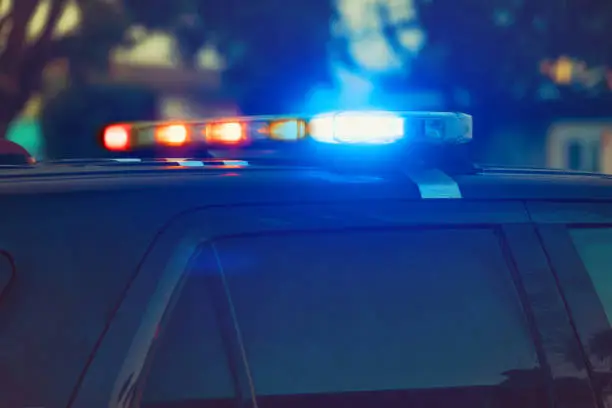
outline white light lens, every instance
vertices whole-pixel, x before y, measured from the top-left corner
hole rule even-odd
[[[207,126],[205,132],[206,141],[209,143],[215,144],[234,145],[243,143],[246,137],[244,124],[239,122],[224,122],[220,123],[212,123]]]
[[[155,129],[155,133],[158,143],[169,146],[181,146],[185,144],[188,140],[188,130],[186,126],[181,124],[173,124],[171,125],[163,126]]]
[[[129,143],[129,127],[122,125],[113,125],[106,128],[104,132],[103,139],[104,146],[109,150],[119,151],[120,150],[127,150]]]
[[[404,137],[404,119],[391,113],[379,112],[348,112],[340,113],[319,115],[311,120],[309,124],[309,132],[312,138],[320,142],[342,144],[367,144],[365,145],[387,144],[395,142]]]

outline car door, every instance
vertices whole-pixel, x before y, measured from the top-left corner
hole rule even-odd
[[[72,407],[223,407],[228,406],[297,407],[352,405],[378,407],[450,405],[459,406],[569,406],[568,401],[594,407],[589,380],[577,369],[567,369],[558,349],[578,346],[534,227],[521,202],[465,202],[457,199],[411,202],[386,200],[354,203],[219,207],[200,210],[184,215],[160,236],[138,274],[76,392]]]
[[[530,211],[534,219],[538,224],[538,234],[540,235],[575,331],[582,345],[579,355],[568,356],[570,361],[587,362],[582,370],[591,378],[601,403],[605,406],[612,406],[612,279],[612,201],[573,203],[530,203]]]

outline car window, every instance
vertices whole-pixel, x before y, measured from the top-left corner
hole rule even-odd
[[[596,292],[607,316],[609,323],[612,323],[612,228],[579,228],[570,230],[571,237],[590,277]]]
[[[186,400],[208,401],[232,395],[229,377],[222,346],[217,335],[204,286],[213,284],[211,268],[220,260],[224,282],[241,332],[259,407],[311,407],[356,405],[374,407],[408,406],[415,404],[481,407],[488,406],[546,406],[545,397],[536,355],[516,289],[501,249],[499,239],[492,229],[423,229],[400,231],[372,231],[237,237],[215,242],[216,260],[207,254],[199,259],[187,282],[180,302],[165,333],[166,349],[160,349],[143,401],[166,400],[171,408]]]
[[[170,314],[158,334],[153,351],[153,355],[142,396],[142,406],[152,408],[188,408],[194,406],[200,408],[236,408],[234,403],[241,391],[236,389],[232,362],[228,361],[227,340],[223,336],[228,331],[223,328],[216,297],[220,294],[217,289],[214,265],[210,265],[210,270],[200,275],[200,269],[191,272],[169,311]],[[190,405],[191,401],[197,401],[197,405]]]
[[[601,226],[587,226],[579,227],[570,225],[566,230],[555,226],[541,226],[547,252],[567,308],[570,313],[577,337],[583,349],[568,348],[565,354],[567,363],[588,375],[591,380],[593,389],[605,406],[611,406],[612,402],[612,279],[610,279],[612,268],[612,229]]]

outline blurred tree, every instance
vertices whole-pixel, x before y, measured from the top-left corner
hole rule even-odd
[[[549,0],[536,2],[524,0],[466,0],[459,2],[448,0],[414,0],[417,7],[418,18],[427,35],[427,44],[415,63],[413,72],[440,84],[442,88],[457,88],[469,90],[481,104],[486,105],[499,100],[535,99],[539,96],[543,83],[548,82],[540,68],[542,62],[547,59],[556,59],[564,54],[584,62],[588,65],[612,64],[612,2],[605,0]],[[397,28],[389,17],[382,12],[380,16],[384,34],[399,56],[405,53],[398,38],[401,34],[401,27]]]
[[[155,120],[157,100],[154,92],[146,87],[125,85],[102,85],[81,84],[64,89],[50,99],[45,105],[40,118],[41,127],[45,137],[45,159],[97,158],[110,156],[109,152],[103,151],[99,136],[104,126],[113,123]]]
[[[245,113],[285,111],[304,98],[311,88],[321,82],[329,81],[328,52],[331,39],[331,23],[335,18],[334,0],[292,0],[291,4],[283,0],[262,0],[255,2],[248,0],[121,0],[122,10],[121,18],[106,25],[104,19],[97,17],[101,13],[91,13],[93,26],[101,27],[95,35],[96,47],[83,41],[73,45],[74,55],[80,55],[79,61],[87,63],[108,52],[108,47],[117,43],[113,33],[125,33],[125,22],[135,22],[149,28],[168,32],[174,35],[177,41],[177,55],[187,67],[194,67],[199,53],[206,45],[217,50],[225,62],[224,83],[230,94],[237,98]],[[85,3],[92,2],[99,7],[98,3],[108,3],[104,0],[77,0]],[[120,30],[115,30],[120,21],[123,25]],[[104,46],[98,48],[98,41]]]
[[[264,0],[254,3],[249,0],[122,0],[119,12],[115,17],[119,22],[108,22],[103,9],[95,12],[90,12],[94,7],[102,7],[104,0],[88,4],[84,19],[88,18],[82,29],[71,37],[66,48],[74,69],[72,75],[87,71],[91,66],[106,63],[109,50],[124,40],[126,28],[130,23],[173,34],[176,40],[177,55],[187,68],[195,68],[199,52],[206,46],[214,47],[225,61],[224,80],[225,91],[236,98],[244,113],[279,113],[291,109],[304,100],[310,90],[319,83],[329,80],[328,48],[331,37],[330,22],[336,17],[332,0],[293,0],[290,5],[281,0]],[[57,157],[73,156],[79,153],[66,148],[74,145],[59,139],[68,137],[67,123],[75,121],[74,116],[64,118],[66,112],[80,112],[80,121],[88,121],[89,116],[99,126],[102,115],[106,121],[135,120],[139,118],[120,116],[126,109],[121,100],[129,98],[128,93],[138,96],[140,91],[118,88],[104,94],[105,104],[83,102],[87,95],[93,95],[92,88],[81,82],[82,91],[73,88],[50,101],[43,114],[43,131],[57,146],[48,149],[50,155]],[[124,107],[114,114],[109,109],[119,106]],[[90,134],[92,126],[84,124],[81,129],[87,128]]]
[[[542,20],[542,13],[552,13],[546,1],[540,2],[523,1],[519,7],[508,0],[469,0],[462,3],[460,8],[446,0],[432,1],[421,0],[419,4],[419,18],[427,33],[428,45],[424,57],[428,57],[427,53],[436,50],[444,55],[443,60],[445,81],[454,87],[466,89],[482,102],[489,103],[493,100],[514,99],[536,94],[541,80],[539,65],[542,58],[547,57],[547,21]]]
[[[198,7],[206,0],[123,0],[124,7],[132,21],[135,21],[147,28],[170,33],[176,37],[177,57],[189,67],[194,68],[198,52],[207,44],[211,42],[213,28],[203,24],[202,16],[198,12]],[[223,1],[213,0],[218,6],[223,6]]]
[[[80,12],[81,24],[70,32],[63,35],[58,34],[58,23],[72,2],[68,0],[2,0],[4,13],[0,18],[0,34],[3,42],[0,48],[0,137],[4,137],[9,124],[22,109],[31,96],[41,88],[43,70],[48,63],[58,59],[69,58],[78,63],[101,63],[111,48],[122,41],[128,25],[120,7],[115,2],[108,0],[73,0]],[[32,36],[31,28],[42,23],[40,30]]]
[[[224,83],[231,94],[236,96],[245,114],[280,113],[297,109],[314,87],[330,81],[329,56],[332,23],[336,18],[336,11],[333,0],[262,0],[255,2],[248,0],[199,0],[197,9],[212,44],[216,46],[226,61],[226,69],[224,73]]]

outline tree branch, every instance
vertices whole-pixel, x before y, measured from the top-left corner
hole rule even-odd
[[[5,15],[3,15],[0,19],[0,32],[4,29],[7,24],[12,18],[12,14],[13,14],[11,10],[8,10]]]
[[[13,1],[12,9],[8,12],[11,14],[12,26],[6,42],[4,51],[0,57],[0,69],[10,74],[15,74],[20,65],[20,61],[26,40],[27,29],[30,21],[39,4],[38,0],[20,0],[18,1]]]
[[[55,29],[56,29],[58,21],[64,12],[67,0],[55,0],[51,2],[46,23],[42,30],[40,35],[37,41],[33,47],[37,47],[41,44],[45,43],[51,40]]]

